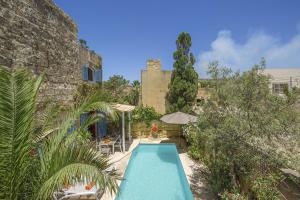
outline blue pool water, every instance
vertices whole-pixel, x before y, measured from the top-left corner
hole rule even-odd
[[[133,151],[125,173],[124,179],[121,184],[119,192],[115,200],[192,200],[193,196],[190,189],[175,145],[173,144],[140,144]]]

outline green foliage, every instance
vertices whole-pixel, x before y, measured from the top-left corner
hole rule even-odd
[[[281,199],[279,197],[280,194],[278,190],[277,189],[278,184],[281,179],[281,178],[279,175],[275,174],[270,174],[268,175],[263,175],[257,176],[253,182],[252,189],[252,190],[257,198],[261,200],[277,200]]]
[[[133,81],[132,85],[130,87],[129,83],[130,82],[123,77],[124,76],[115,75],[111,77],[110,76],[109,80],[102,83],[97,83],[89,84],[91,83],[82,82],[77,88],[77,90],[74,96],[74,100],[77,104],[81,102],[85,99],[96,94],[98,97],[100,101],[111,103],[122,103],[134,105],[138,105],[139,101],[139,97],[140,85],[139,81]]]
[[[114,102],[121,103],[128,103],[127,100],[127,96],[129,92],[128,90],[129,82],[130,81],[126,80],[123,76],[117,75],[115,75],[108,78],[110,79],[104,82],[103,83],[103,89],[111,94],[113,103]]]
[[[89,84],[91,83],[82,82],[77,88],[76,92],[74,96],[74,100],[77,105],[79,103],[91,96],[96,95],[97,95],[100,101],[107,102],[113,102],[114,100],[114,99],[110,92],[103,89],[101,83],[97,83]]]
[[[116,192],[117,188],[116,180],[118,177],[114,171],[110,173],[103,171],[110,166],[108,159],[96,150],[85,136],[88,133],[86,127],[100,119],[98,116],[91,116],[82,127],[78,126],[75,132],[70,135],[69,133],[70,128],[82,113],[98,109],[110,116],[115,117],[113,110],[106,104],[98,100],[97,96],[90,97],[63,115],[56,115],[56,111],[51,109],[42,116],[36,116],[37,93],[42,79],[41,77],[36,78],[31,75],[25,70],[11,70],[4,68],[0,68],[0,138],[0,199],[51,199],[53,192],[61,189],[65,183],[73,184],[80,181],[94,181],[102,188]],[[39,117],[40,123],[35,124],[35,117]]]
[[[155,120],[159,120],[161,116],[160,114],[155,111],[153,107],[148,107],[138,106],[132,113],[132,118],[134,122],[143,122],[147,124],[147,126],[150,126],[151,121]]]
[[[137,106],[139,103],[140,86],[140,82],[137,80],[133,81],[133,82],[131,86],[132,88],[127,97],[129,104]]]
[[[199,86],[202,88],[208,88],[215,87],[213,80],[209,79],[200,79],[199,82]]]
[[[177,47],[177,51],[174,52],[173,57],[175,61],[173,66],[174,68],[169,86],[169,91],[166,98],[167,102],[167,110],[169,113],[172,112],[180,111],[188,113],[192,112],[192,106],[194,105],[197,93],[198,87],[198,75],[193,66],[195,62],[195,59],[193,55],[190,50],[192,43],[190,35],[187,33],[181,33],[178,38],[176,42]]]
[[[240,193],[236,191],[232,192],[225,191],[221,196],[221,199],[224,200],[248,200],[248,198],[242,194],[240,194]]]
[[[291,161],[293,154],[300,156],[296,147],[299,146],[299,111],[295,110],[294,106],[299,94],[292,91],[285,97],[276,96],[272,94],[269,87],[269,78],[263,74],[264,64],[254,66],[251,70],[241,74],[237,73],[233,74],[230,69],[224,68],[219,68],[216,63],[212,63],[209,68],[214,86],[213,93],[211,99],[204,104],[204,111],[199,116],[197,127],[192,129],[187,135],[190,143],[190,153],[193,157],[203,161],[209,171],[209,175],[208,180],[214,193],[217,195],[225,191],[232,192],[234,188],[241,192],[245,186],[245,184],[253,190],[259,188],[251,185],[257,185],[253,176],[258,173],[262,175],[260,183],[266,183],[269,178],[268,174],[282,167],[297,169],[298,165],[293,165]],[[263,194],[277,194],[273,192],[274,187],[265,189],[262,187],[258,194],[253,191],[257,197]]]
[[[0,74],[0,136],[1,137],[0,144],[0,199],[22,199],[23,196],[31,198],[33,190],[33,180],[28,183],[29,174],[34,171],[34,158],[30,157],[30,152],[34,145],[32,138],[34,131],[32,123],[35,110],[36,98],[37,91],[41,83],[41,76],[37,79],[28,79],[28,73],[24,70],[12,73],[7,69],[0,67]]]

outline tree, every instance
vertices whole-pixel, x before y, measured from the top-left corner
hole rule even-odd
[[[271,93],[269,86],[269,78],[263,74],[264,66],[264,62],[243,73],[244,74],[232,73],[230,69],[217,67],[215,62],[209,68],[213,83],[214,90],[210,100],[204,105],[204,112],[199,115],[199,120],[197,124],[188,135],[191,144],[190,149],[191,155],[203,161],[209,170],[209,174],[208,179],[213,191],[216,195],[226,191],[243,193],[260,199],[277,199],[279,194],[277,188],[278,182],[281,181],[279,168],[290,168],[300,171],[298,163],[299,157],[299,153],[296,147],[299,146],[299,111],[295,110],[294,107],[298,94],[291,90],[286,97],[277,96]]]
[[[113,101],[121,103],[125,101],[126,96],[128,95],[129,91],[127,90],[129,85],[129,81],[124,78],[123,76],[119,75],[114,75],[108,78],[110,79],[108,80],[103,83],[103,89],[111,93],[112,97],[113,97]]]
[[[128,96],[128,100],[131,105],[133,105],[137,106],[139,103],[140,86],[140,82],[137,80],[135,80],[131,85],[132,88]]]
[[[36,114],[37,92],[42,81],[42,77],[35,78],[24,70],[11,70],[4,68],[0,68],[0,144],[0,199],[9,199],[13,200],[22,199],[50,199],[54,192],[62,189],[64,184],[72,184],[84,180],[96,182],[101,188],[108,189],[115,192],[117,188],[116,180],[117,176],[115,171],[109,172],[103,171],[110,166],[108,159],[95,149],[93,149],[88,137],[87,127],[100,119],[96,115],[88,118],[82,126],[77,127],[75,131],[71,134],[70,133],[75,122],[83,112],[88,112],[96,109],[105,113],[109,116],[114,117],[114,113],[110,107],[106,104],[98,101],[97,95],[87,99],[79,105],[71,109],[65,117],[60,116],[60,118],[52,114],[46,114],[38,117],[43,122],[35,125]]]
[[[157,113],[153,107],[143,106],[139,106],[134,109],[132,113],[132,118],[134,122],[143,122],[148,126],[150,126],[151,121],[155,120],[159,120],[161,116],[159,113]]]
[[[177,49],[178,50],[174,52],[173,57],[175,61],[173,66],[175,68],[172,72],[171,81],[169,85],[169,91],[166,98],[167,102],[167,112],[183,111],[188,113],[192,112],[192,106],[194,105],[197,93],[198,87],[198,75],[193,66],[195,62],[195,59],[193,55],[190,50],[192,43],[191,38],[189,34],[182,32],[179,36],[176,42]]]

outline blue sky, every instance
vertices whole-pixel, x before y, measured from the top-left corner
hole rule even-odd
[[[105,81],[110,76],[116,74],[122,75],[129,80],[140,80],[140,70],[146,67],[146,59],[161,59],[163,69],[171,70],[173,65],[172,55],[176,48],[175,43],[177,37],[180,32],[189,32],[193,42],[192,51],[197,59],[196,70],[200,73],[200,77],[206,77],[206,68],[209,61],[218,60],[221,65],[225,65],[235,70],[247,70],[263,56],[267,61],[267,67],[300,67],[300,0],[294,0],[184,0],[78,0],[74,1],[66,0],[54,0],[55,3],[71,16],[78,26],[78,36],[88,41],[88,46],[102,56]]]

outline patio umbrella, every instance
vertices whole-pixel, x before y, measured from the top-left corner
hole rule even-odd
[[[173,124],[187,124],[192,122],[196,122],[197,121],[197,117],[192,115],[181,112],[177,112],[169,114],[162,116],[160,120],[166,123]]]
[[[181,112],[174,112],[176,113],[167,114],[160,118],[160,120],[166,123],[173,124],[186,125],[184,124],[192,123],[197,121],[197,117],[192,115]],[[179,146],[181,146],[180,138],[179,139]],[[180,137],[180,135],[178,136]]]

